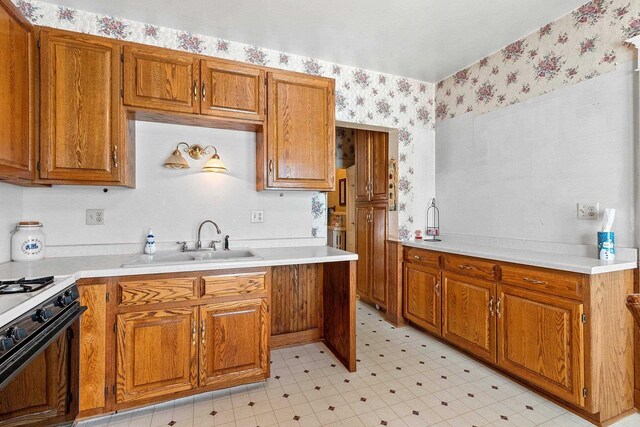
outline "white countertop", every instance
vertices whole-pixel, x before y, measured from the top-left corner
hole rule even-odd
[[[260,259],[188,263],[169,265],[157,265],[149,264],[138,267],[121,267],[125,264],[140,256],[140,254],[49,258],[40,261],[26,262],[9,262],[0,264],[0,280],[18,279],[23,277],[32,278],[52,275],[56,277],[55,283],[37,294],[18,294],[5,299],[5,306],[0,305],[0,327],[32,309],[50,297],[63,290],[79,279],[87,278],[165,273],[258,267],[336,262],[357,260],[358,255],[326,246],[310,246],[261,249],[251,249]]]
[[[260,259],[250,259],[238,261],[219,261],[175,264],[171,265],[158,265],[148,264],[137,267],[122,267],[124,263],[129,263],[141,254],[47,258],[43,260],[30,262],[11,262],[0,264],[0,280],[9,280],[23,277],[32,278],[51,275],[58,276],[73,276],[76,280],[84,278],[166,273],[241,268],[276,266],[284,265],[323,263],[358,260],[357,254],[352,253],[326,246],[307,246],[260,249],[251,249]]]
[[[487,246],[458,242],[447,242],[445,237],[441,242],[425,241],[420,242],[412,241],[403,241],[402,245],[442,252],[527,265],[586,274],[597,274],[632,269],[637,268],[638,265],[636,261],[617,259],[613,262],[601,261],[599,259],[569,254],[551,253],[530,250],[516,249],[494,246]]]

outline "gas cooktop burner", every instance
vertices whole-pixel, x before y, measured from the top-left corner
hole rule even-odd
[[[36,291],[54,282],[54,276],[41,277],[43,278],[28,279],[22,278],[17,280],[7,281],[0,281],[0,294],[26,293]]]

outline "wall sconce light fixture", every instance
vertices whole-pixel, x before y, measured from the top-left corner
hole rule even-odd
[[[199,160],[206,155],[209,155],[213,151],[212,157],[207,161],[203,168],[203,170],[207,172],[226,173],[227,170],[220,158],[215,147],[211,145],[204,147],[198,144],[189,145],[187,142],[179,142],[172,153],[164,163],[164,167],[172,169],[185,169],[190,168],[189,164],[180,151],[180,147],[183,145],[186,147],[182,150],[195,160]]]

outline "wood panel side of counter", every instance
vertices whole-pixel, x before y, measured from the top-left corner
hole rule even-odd
[[[387,304],[387,308],[384,319],[398,327],[404,326],[403,309],[403,246],[401,242],[391,240],[387,240],[386,261],[386,279],[387,283],[386,290],[387,294],[386,298]]]
[[[272,267],[272,287],[271,296],[273,309],[271,315],[271,348],[277,348],[319,341],[322,337],[322,304],[323,264],[304,264]]]
[[[323,329],[324,343],[350,372],[355,372],[356,366],[356,261],[345,261],[343,262],[327,263],[323,264],[324,268],[323,277]]]

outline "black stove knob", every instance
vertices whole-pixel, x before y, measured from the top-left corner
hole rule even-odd
[[[0,337],[0,351],[5,351],[11,349],[14,345],[14,341],[12,338],[8,337]]]
[[[58,305],[62,307],[64,307],[72,303],[73,299],[69,291],[68,291],[63,294],[65,295],[60,295],[58,298]]]
[[[27,331],[22,328],[16,326],[9,329],[7,336],[10,338],[15,342],[19,342],[27,336]]]
[[[41,308],[43,309],[38,309],[35,315],[35,319],[41,323],[45,322],[52,317],[53,317],[53,314],[51,310],[47,308]]]

